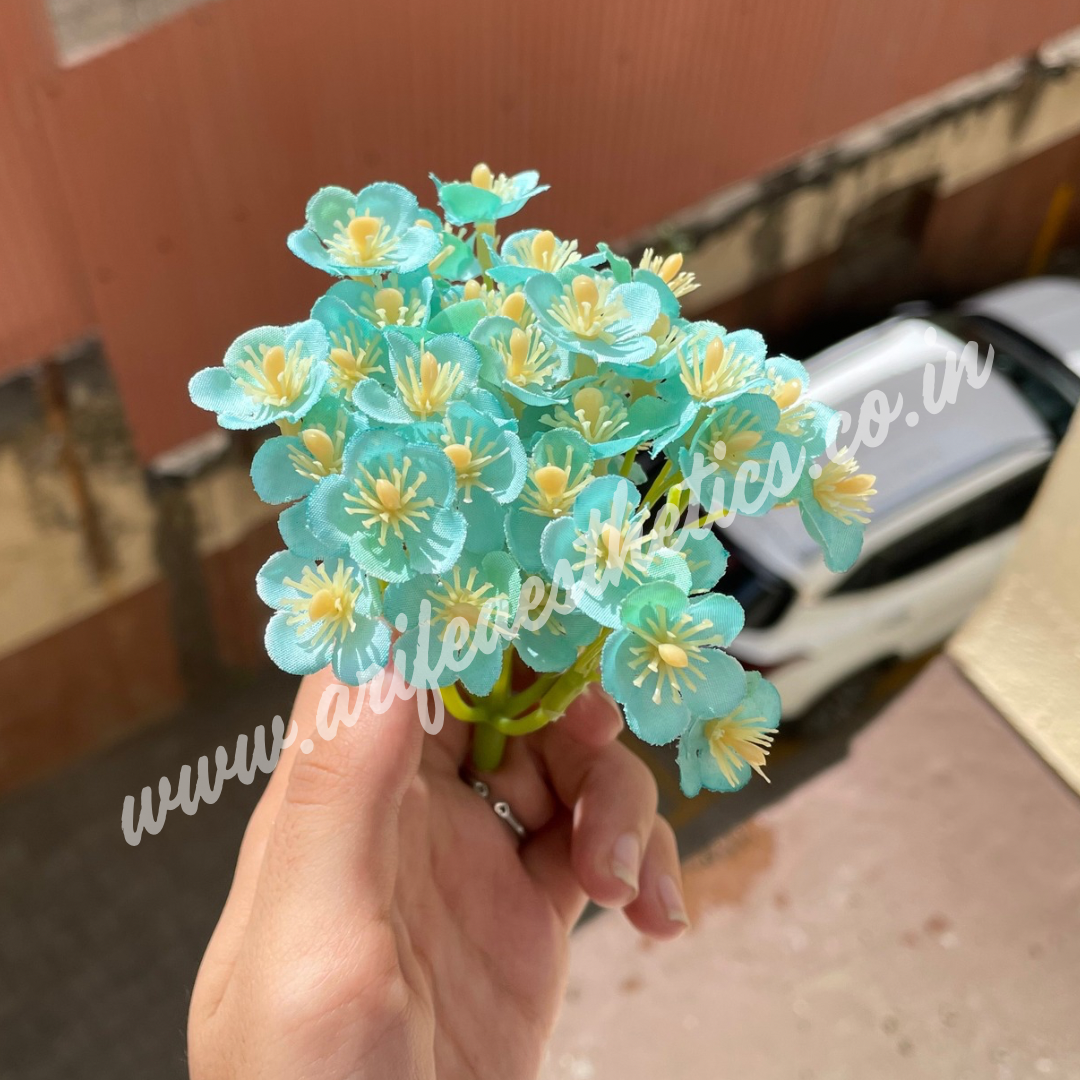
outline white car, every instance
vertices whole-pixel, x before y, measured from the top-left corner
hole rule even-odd
[[[947,638],[984,596],[1015,541],[1018,524],[1033,497],[1080,396],[1080,280],[1035,278],[984,293],[947,312],[899,315],[843,341],[807,361],[813,396],[856,417],[868,391],[880,389],[891,404],[902,394],[903,406],[881,443],[856,450],[861,469],[877,475],[874,511],[859,561],[843,576],[829,573],[794,509],[781,509],[759,518],[737,517],[718,534],[732,555],[720,588],[735,595],[746,609],[746,627],[731,649],[741,662],[768,675],[782,694],[785,721],[833,706],[829,692],[843,685],[852,686],[886,660],[917,655]],[[962,379],[955,402],[934,413],[924,403],[924,368],[933,365],[938,395],[949,352],[959,355],[968,341],[976,341],[981,357],[992,344],[995,362],[984,385],[977,387]]]

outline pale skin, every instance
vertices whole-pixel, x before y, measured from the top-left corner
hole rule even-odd
[[[468,752],[469,727],[449,718],[439,735],[424,735],[413,700],[397,701],[381,716],[365,707],[356,723],[327,742],[315,733],[316,704],[332,677],[327,671],[303,680],[292,714],[300,732],[286,750],[247,828],[229,897],[201,965],[192,995],[188,1036],[191,1080],[534,1080],[563,995],[571,930],[589,898],[624,915],[637,930],[658,940],[676,936],[687,927],[676,844],[671,828],[657,813],[657,787],[646,767],[617,739],[623,721],[615,704],[594,687],[572,705],[564,719],[531,736],[512,740],[503,767],[487,778],[496,797],[507,800],[531,834],[523,844],[458,774]],[[310,735],[315,747],[306,756],[298,747]]]

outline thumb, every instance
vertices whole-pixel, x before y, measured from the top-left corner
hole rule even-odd
[[[267,846],[264,869],[279,903],[289,907],[285,893],[296,893],[298,902],[306,911],[323,902],[342,904],[373,914],[391,900],[397,866],[399,813],[402,799],[416,775],[421,755],[423,732],[414,695],[393,667],[380,672],[366,686],[350,687],[339,683],[328,669],[303,681],[293,712],[298,742]]]

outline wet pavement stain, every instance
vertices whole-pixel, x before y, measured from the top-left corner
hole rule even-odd
[[[749,895],[754,885],[771,866],[775,857],[776,841],[772,831],[757,820],[750,820],[721,839],[708,850],[690,861],[683,872],[687,904],[692,922],[706,909],[720,906],[741,904]]]

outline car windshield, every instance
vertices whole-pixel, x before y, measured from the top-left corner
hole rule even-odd
[[[982,357],[992,345],[994,352],[993,369],[1008,379],[1037,411],[1058,440],[1062,438],[1080,398],[1080,379],[1051,354],[1025,337],[987,316],[940,312],[933,315],[932,321],[962,340],[975,342]]]

